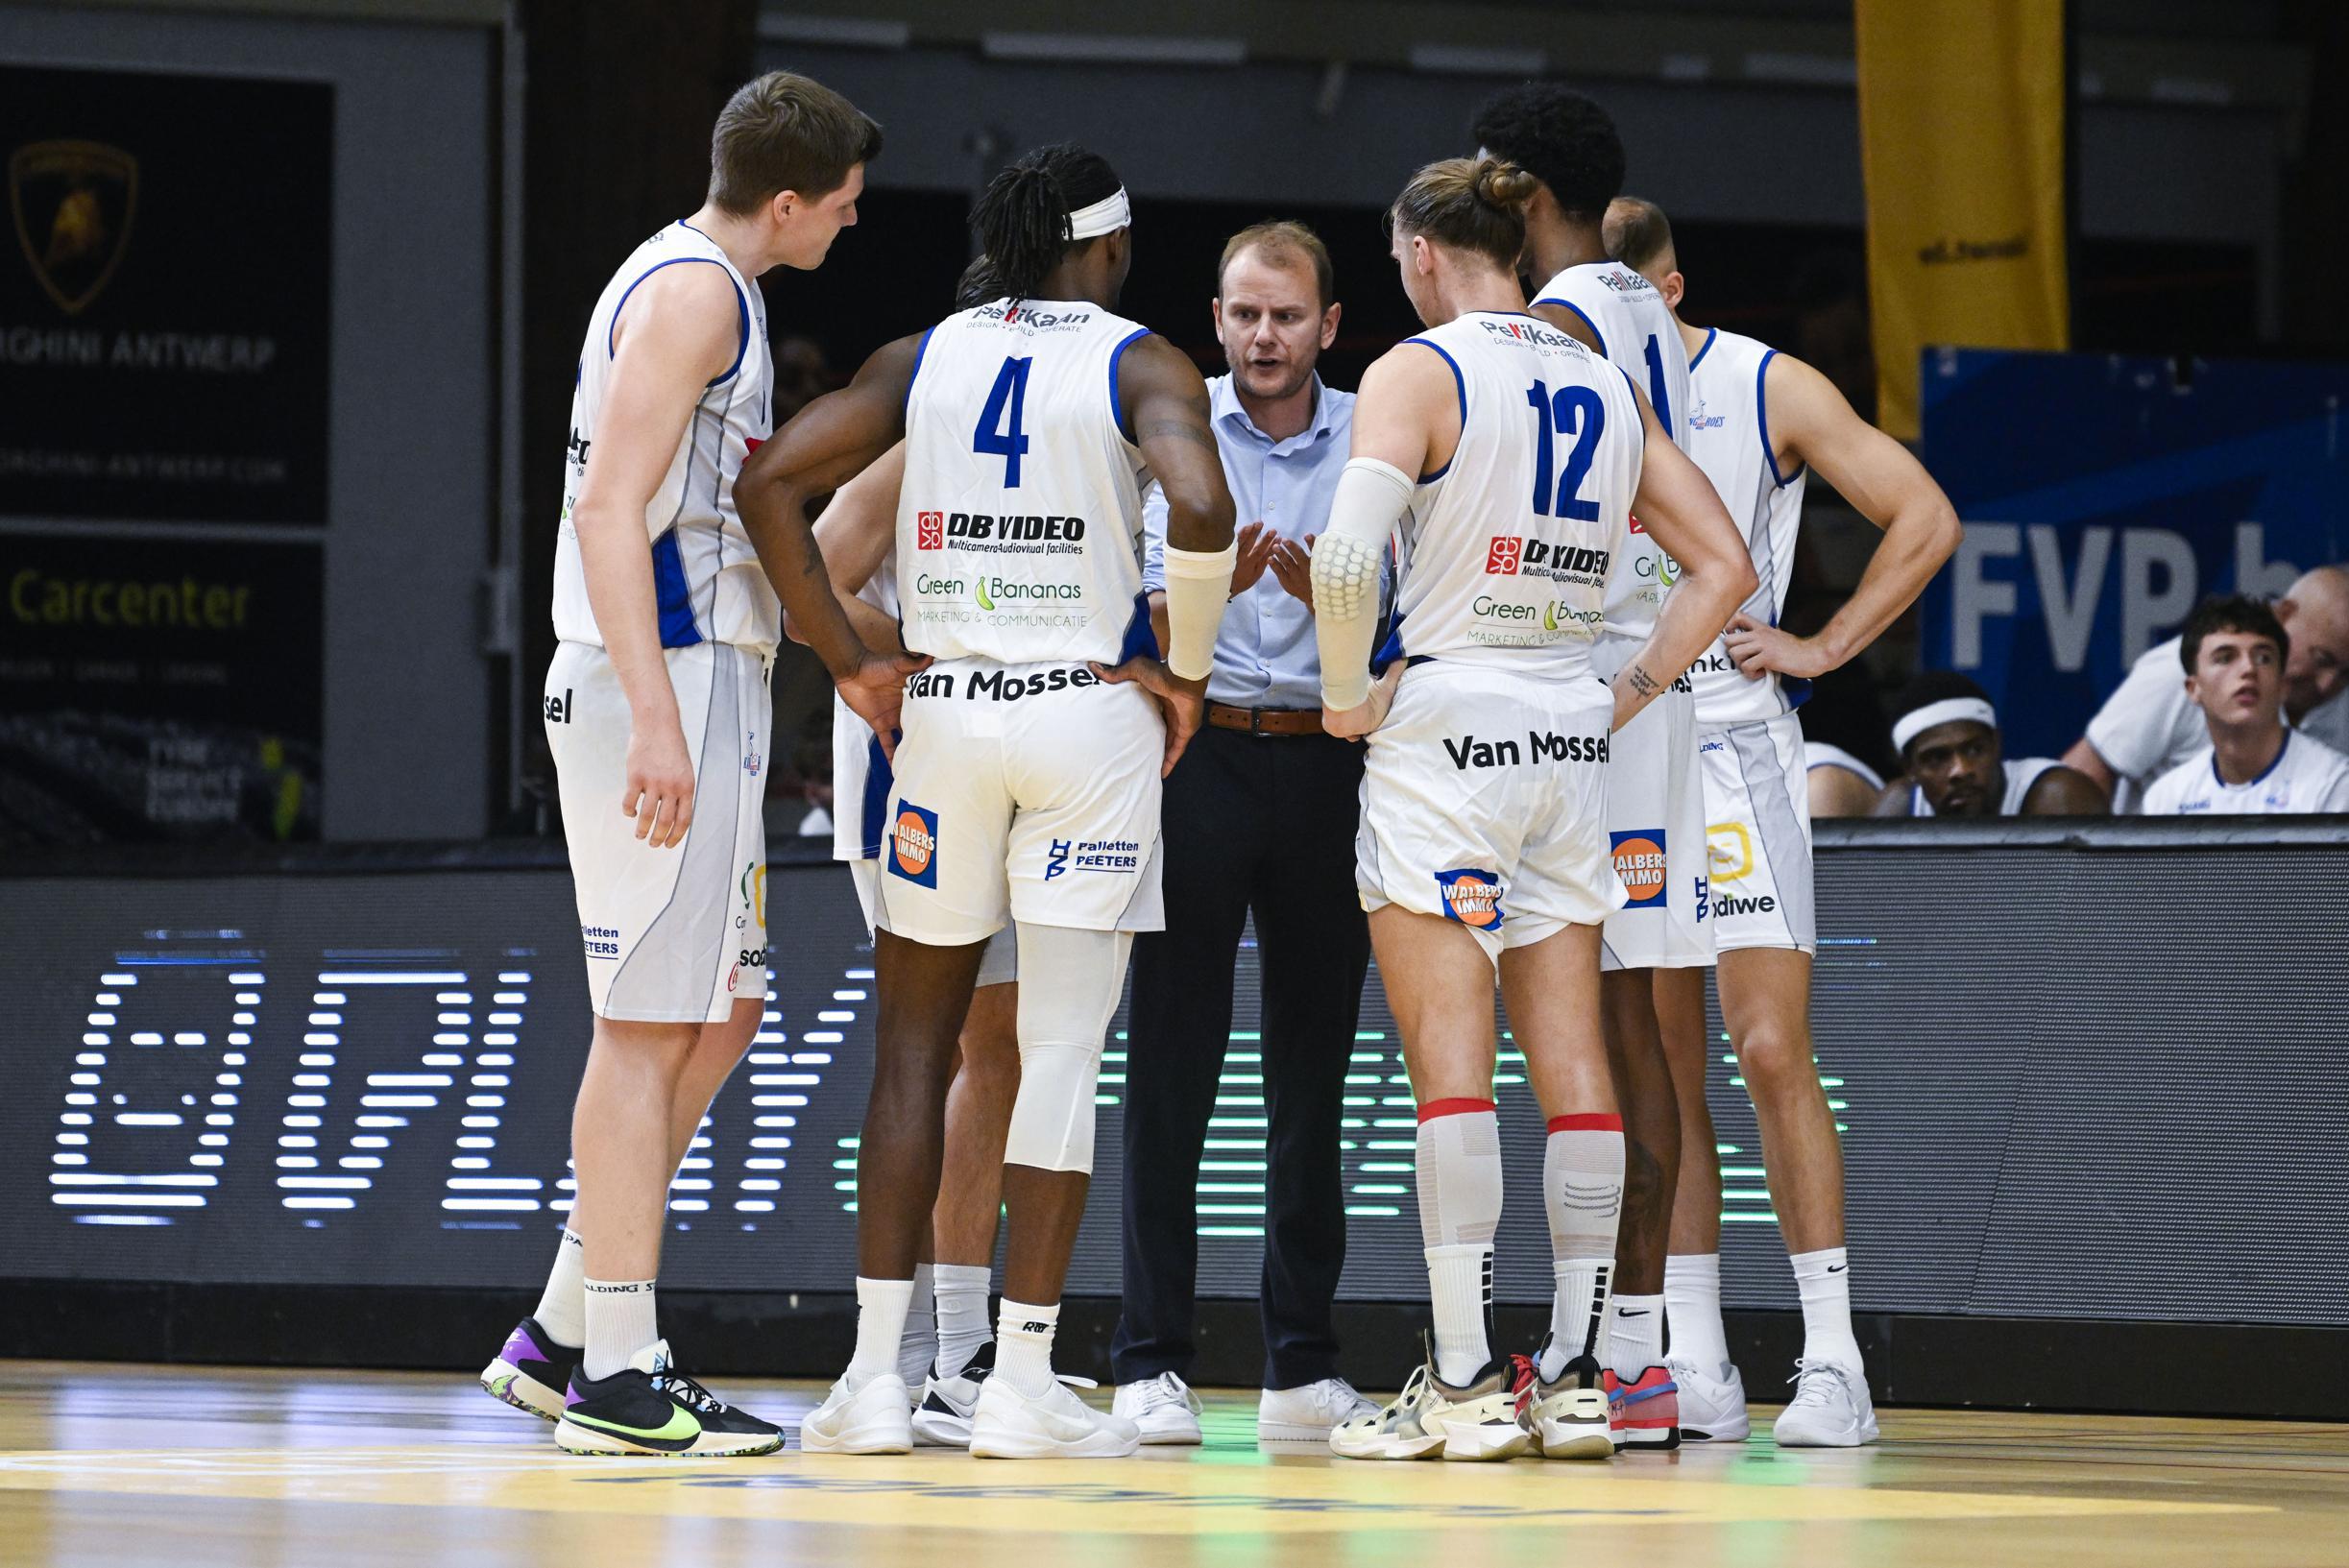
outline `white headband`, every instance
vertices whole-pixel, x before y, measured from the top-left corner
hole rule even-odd
[[[1943,724],[1963,720],[1976,722],[1995,730],[1998,726],[1995,710],[1989,702],[1980,698],[1961,696],[1926,704],[1901,716],[1893,726],[1892,736],[1897,752],[1904,752],[1908,742],[1924,732]]]
[[[1130,226],[1130,207],[1126,192],[1122,186],[1109,197],[1071,213],[1069,220],[1069,239],[1073,242],[1106,234]]]

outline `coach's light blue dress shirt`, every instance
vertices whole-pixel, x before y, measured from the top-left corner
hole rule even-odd
[[[1276,443],[1255,426],[1239,400],[1228,374],[1209,380],[1211,422],[1235,508],[1235,530],[1258,520],[1292,542],[1324,532],[1341,474],[1348,459],[1354,394],[1329,389],[1314,376],[1314,421],[1302,433]],[[1319,710],[1321,704],[1314,618],[1306,606],[1288,592],[1269,567],[1258,581],[1229,605],[1221,624],[1207,693],[1212,701],[1246,708]],[[1145,587],[1161,592],[1168,510],[1162,490],[1153,483],[1144,498]]]

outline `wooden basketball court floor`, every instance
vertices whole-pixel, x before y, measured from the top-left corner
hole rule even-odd
[[[1210,1394],[1202,1449],[1149,1449],[1127,1461],[985,1462],[946,1451],[867,1459],[781,1454],[745,1461],[593,1460],[560,1455],[542,1423],[499,1406],[460,1376],[0,1363],[0,1563],[70,1565],[562,1565],[943,1564],[950,1568],[1109,1568],[1122,1564],[1273,1568],[1505,1561],[1822,1568],[1869,1563],[1957,1568],[2148,1568],[2349,1564],[2349,1425],[1890,1411],[1879,1448],[1858,1452],[1778,1451],[1758,1409],[1756,1441],[1591,1464],[1350,1464],[1309,1445],[1260,1452],[1252,1438],[1253,1394]],[[795,1421],[820,1388],[723,1379],[721,1390],[771,1418]]]

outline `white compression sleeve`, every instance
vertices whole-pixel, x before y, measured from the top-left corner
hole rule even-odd
[[[1326,528],[1313,548],[1311,574],[1324,706],[1338,712],[1360,705],[1368,698],[1368,666],[1376,627],[1381,562],[1398,517],[1408,505],[1415,486],[1411,478],[1393,466],[1377,459],[1354,457],[1342,471]]]
[[[1212,671],[1214,647],[1230,592],[1230,580],[1237,561],[1236,542],[1218,552],[1194,552],[1168,545],[1163,553],[1170,641],[1165,660],[1173,673],[1182,680],[1201,680]]]
[[[1021,981],[1017,1008],[1017,1027],[1022,1072],[1005,1143],[1004,1161],[1049,1170],[1089,1172],[1093,1162],[1096,1087],[1106,1028],[1121,997],[1131,943],[1131,933],[1061,928],[1022,922],[1017,927]]]

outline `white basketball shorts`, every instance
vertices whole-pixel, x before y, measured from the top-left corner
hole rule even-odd
[[[1804,743],[1797,715],[1791,713],[1705,732],[1699,740],[1707,813],[1714,941],[1720,951],[1780,947],[1815,954],[1817,939]]]
[[[1685,676],[1673,682],[1614,736],[1608,784],[1608,837],[1625,899],[1606,919],[1601,956],[1603,970],[1700,967],[1713,963],[1706,845],[1706,798],[1698,755],[1692,687]],[[1594,665],[1610,677],[1637,649],[1637,643],[1605,642],[1594,653]]]
[[[1610,859],[1604,815],[1611,699],[1597,680],[1534,680],[1485,667],[1428,661],[1406,671],[1386,720],[1369,737],[1357,842],[1357,885],[1367,911],[1389,905],[1459,922],[1470,929],[1495,963],[1503,950],[1538,942],[1568,925],[1598,925],[1622,896]]]
[[[714,641],[664,650],[696,782],[692,822],[681,846],[656,850],[635,836],[637,821],[621,811],[631,721],[628,705],[603,648],[565,640],[550,663],[542,703],[573,875],[593,1012],[619,1021],[703,1024],[726,1020],[737,996],[764,998],[766,970],[763,798],[767,757],[772,748],[767,661],[756,651]]]
[[[937,946],[965,945],[991,936],[1009,921],[1084,929],[1141,931],[1164,929],[1159,858],[1163,725],[1154,702],[1138,686],[1102,684],[1084,663],[1006,663],[976,658],[937,663],[908,680],[882,846],[876,923],[895,935]]]

